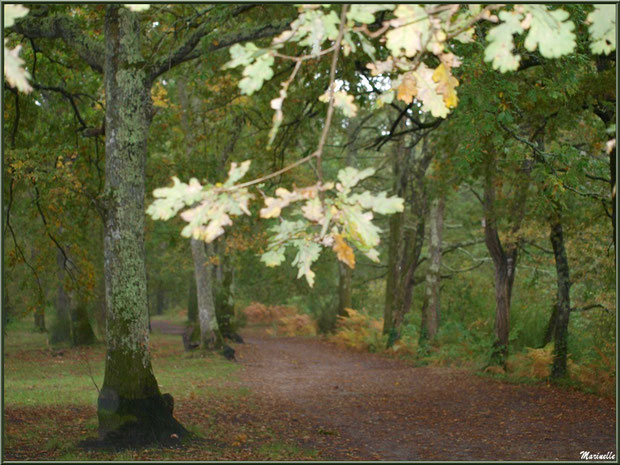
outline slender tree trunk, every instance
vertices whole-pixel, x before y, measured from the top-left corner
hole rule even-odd
[[[47,331],[46,327],[45,318],[45,308],[41,305],[37,305],[34,314],[34,326],[36,331],[43,332]]]
[[[33,316],[34,320],[34,325],[35,331],[42,332],[46,332],[45,313],[45,295],[39,295],[39,298],[37,300]],[[34,264],[36,258],[39,252],[34,247],[31,251],[31,259]]]
[[[208,259],[205,249],[205,243],[199,240],[191,239],[191,247],[194,265],[194,271],[196,283],[198,310],[198,317],[200,325],[200,335],[201,344],[204,349],[211,349],[218,348],[221,344],[221,337],[217,323],[213,296],[211,267],[208,263]]]
[[[71,327],[70,300],[65,288],[65,283],[64,254],[59,250],[57,251],[58,281],[57,295],[55,305],[55,318],[51,328],[49,339],[50,344],[54,345],[66,343],[71,343]]]
[[[107,349],[104,380],[98,401],[99,438],[130,444],[169,440],[172,434],[181,435],[187,432],[172,416],[173,400],[169,394],[162,395],[154,376],[148,347],[149,341],[144,236],[144,207],[147,136],[152,114],[150,91],[151,85],[146,76],[140,48],[140,26],[136,14],[118,5],[107,5],[105,19],[105,43],[106,145],[105,186],[106,209],[104,243],[104,266],[106,286],[107,328]]]
[[[496,305],[494,330],[495,334],[491,363],[504,366],[508,351],[510,324],[511,295],[515,276],[518,254],[518,239],[514,238],[503,247],[499,238],[495,206],[495,199],[496,195],[494,182],[495,162],[494,155],[490,155],[486,165],[483,210],[484,208],[484,229],[486,246],[493,260],[495,271],[495,295]],[[524,213],[528,183],[527,178],[531,169],[531,164],[528,160],[522,167],[523,182],[517,184],[517,197],[513,203],[511,214],[512,225],[511,232],[513,236],[517,236]]]
[[[567,347],[568,331],[570,312],[570,288],[571,286],[568,261],[564,241],[562,226],[561,222],[558,221],[551,225],[550,239],[553,248],[555,259],[557,278],[557,289],[556,310],[557,314],[554,332],[554,343],[553,362],[551,374],[552,378],[560,378],[565,376],[567,372]]]
[[[429,249],[430,261],[426,277],[426,289],[424,303],[423,302],[421,337],[422,341],[426,340],[430,341],[434,340],[438,330],[440,315],[440,273],[442,246],[443,222],[444,218],[445,198],[443,195],[433,201],[431,208],[429,230]]]
[[[551,315],[546,327],[541,347],[544,347],[552,341],[554,336],[557,320],[557,314],[558,316],[557,308],[557,304],[554,304],[553,306]]]
[[[78,298],[76,305],[71,310],[71,324],[72,342],[74,346],[90,345],[97,341],[89,319],[86,303],[83,299]]]
[[[352,277],[353,271],[349,266],[338,260],[339,281],[338,290],[338,303],[337,316],[347,316],[346,308],[352,308]]]

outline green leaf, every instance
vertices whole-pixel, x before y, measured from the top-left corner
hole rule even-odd
[[[313,263],[318,259],[321,251],[321,246],[317,243],[306,240],[297,242],[298,252],[292,264],[298,267],[298,273],[297,278],[305,276],[310,287],[313,287],[315,274],[310,268]]]
[[[593,53],[598,54],[608,54],[616,49],[616,6],[613,4],[601,4],[595,5],[595,9],[588,15],[587,20],[590,23],[589,30],[591,41],[590,47]]]
[[[364,191],[364,192],[350,196],[347,200],[351,203],[357,203],[365,209],[370,209],[379,214],[392,214],[398,212],[402,212],[404,208],[404,200],[396,196],[391,197],[387,197],[386,192],[381,192],[375,195],[374,195],[368,191]]]
[[[247,160],[238,165],[234,162],[233,162],[230,169],[228,174],[229,176],[227,180],[224,184],[224,187],[231,187],[240,179],[246,174],[249,169],[252,160]]]
[[[191,205],[203,198],[202,187],[195,178],[191,179],[189,184],[182,183],[177,177],[173,177],[173,186],[155,189],[152,195],[157,199],[147,208],[146,213],[150,215],[154,220],[166,220],[171,218],[187,205]]]
[[[285,247],[279,247],[277,248],[266,252],[261,256],[261,260],[266,266],[271,267],[275,267],[280,265],[285,259]]]
[[[520,24],[524,14],[516,11],[501,11],[498,16],[503,22],[489,31],[487,38],[489,43],[486,48],[484,54],[484,60],[488,62],[492,62],[493,69],[499,69],[500,72],[514,71],[518,68],[520,60],[520,55],[513,54],[514,44],[513,35],[523,32],[523,28]]]
[[[375,174],[375,170],[372,168],[367,168],[361,171],[360,171],[353,167],[347,167],[338,171],[337,175],[338,179],[346,191],[357,185],[360,181]]]
[[[244,78],[239,83],[239,87],[242,93],[247,95],[251,95],[262,87],[264,81],[271,79],[273,76],[273,72],[272,68],[274,61],[274,57],[268,54],[264,54],[257,58],[255,62],[245,67],[243,71]]]
[[[561,9],[550,10],[544,5],[523,5],[524,10],[531,16],[531,23],[527,37],[524,43],[525,48],[530,51],[534,51],[538,47],[541,55],[547,58],[556,58],[572,52],[576,46],[573,21],[568,20],[569,15],[565,10]],[[526,16],[525,23],[530,19]]]
[[[223,65],[222,69],[234,68],[238,66],[246,66],[250,64],[256,57],[257,52],[260,50],[252,43],[250,42],[243,45],[239,44],[235,44],[229,48],[229,52],[232,59]]]
[[[353,206],[343,205],[342,210],[343,225],[346,237],[358,248],[363,251],[367,251],[377,246],[380,241],[379,232],[379,228],[372,223],[373,216],[371,212],[363,212],[359,206]]]
[[[352,4],[349,11],[347,13],[347,19],[350,21],[355,21],[359,23],[368,24],[372,24],[375,20],[375,16],[376,12],[384,10],[393,10],[395,6],[394,4]]]
[[[250,214],[248,204],[252,196],[246,188],[239,188],[229,191],[221,191],[221,187],[209,186],[203,186],[193,177],[188,184],[180,182],[178,178],[173,177],[173,186],[154,190],[153,194],[156,199],[145,211],[155,220],[167,220],[175,215],[186,206],[192,207],[182,212],[180,217],[188,223],[180,233],[185,237],[192,237],[209,243],[224,233],[224,227],[232,224],[231,216],[238,216],[244,214]],[[244,174],[250,164],[244,161],[239,168],[234,163],[231,169],[231,179]]]
[[[327,39],[334,40],[338,37],[339,23],[339,17],[333,10],[326,14],[321,10],[313,8],[307,9],[291,24],[291,30],[296,31],[292,37],[288,34],[283,37],[287,40],[297,40],[301,46],[310,46],[313,54],[317,54],[320,52],[322,43]],[[282,37],[276,39],[280,41]]]
[[[394,14],[397,18],[390,21],[391,28],[386,34],[386,45],[394,57],[399,57],[404,55],[408,57],[413,57],[422,50],[429,39],[431,32],[431,22],[423,6],[414,4],[401,4],[395,9]]]
[[[298,236],[305,231],[307,223],[301,220],[293,221],[286,220],[282,220],[281,222],[275,225],[269,230],[276,234],[269,239],[272,244],[281,243],[289,241]]]

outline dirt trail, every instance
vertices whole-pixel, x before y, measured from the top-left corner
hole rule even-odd
[[[511,385],[478,377],[464,370],[439,367],[411,367],[401,362],[376,355],[345,350],[321,341],[292,338],[272,338],[254,333],[245,335],[246,343],[236,346],[238,360],[244,366],[243,381],[266,402],[296,420],[314,423],[328,436],[336,458],[352,457],[345,452],[356,448],[361,460],[579,460],[581,451],[604,454],[609,451],[615,453],[615,406],[613,402],[583,393],[546,386]]]
[[[513,385],[478,377],[464,369],[441,367],[412,367],[400,361],[376,355],[347,350],[319,340],[295,338],[275,338],[250,330],[243,333],[245,344],[235,344],[238,362],[242,365],[242,382],[255,393],[263,411],[278,415],[295,428],[314,431],[322,438],[317,441],[317,434],[298,438],[301,446],[318,448],[333,459],[397,460],[579,460],[581,451],[588,451],[595,454],[616,453],[615,405],[612,401],[576,391],[544,385]],[[177,335],[180,328],[162,322],[156,329]]]

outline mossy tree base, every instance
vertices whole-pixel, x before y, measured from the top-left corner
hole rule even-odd
[[[156,444],[173,445],[181,442],[179,441],[190,434],[173,416],[173,398],[169,393],[153,397],[140,399],[130,399],[117,396],[112,391],[100,393],[98,404],[99,436],[100,446],[125,448],[130,447],[138,447],[150,444]]]

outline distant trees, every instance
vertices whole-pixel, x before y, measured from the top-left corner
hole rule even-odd
[[[380,215],[389,215],[383,331],[392,345],[399,337],[412,303],[414,285],[422,280],[416,273],[424,259],[429,264],[422,333],[430,339],[438,333],[443,203],[427,195],[427,171],[436,152],[427,132],[453,113],[460,140],[445,154],[466,160],[463,178],[483,184],[484,238],[495,267],[495,346],[500,364],[506,358],[510,336],[510,303],[518,257],[523,246],[522,223],[535,189],[572,186],[568,168],[553,164],[569,148],[573,155],[581,149],[565,133],[574,122],[566,114],[553,132],[541,123],[560,111],[565,103],[553,78],[560,72],[562,88],[576,94],[570,66],[544,67],[545,59],[567,55],[576,45],[574,25],[565,9],[534,5],[489,6],[471,5],[311,5],[302,7],[253,5],[35,5],[7,31],[32,48],[28,56],[32,87],[39,93],[24,106],[15,91],[12,106],[11,145],[18,149],[9,154],[5,232],[13,239],[12,263],[24,262],[42,290],[39,268],[29,254],[40,244],[24,249],[10,216],[12,201],[24,204],[30,191],[43,224],[41,233],[62,252],[68,244],[79,244],[85,268],[104,267],[107,346],[105,376],[98,403],[99,433],[103,439],[126,441],[163,440],[186,431],[173,417],[171,397],[160,392],[150,360],[144,211],[148,145],[154,140],[162,144],[150,152],[162,168],[154,177],[168,180],[170,165],[179,176],[189,175],[198,156],[197,146],[218,145],[218,153],[195,171],[205,177],[158,190],[148,212],[153,218],[168,219],[181,212],[191,244],[197,312],[203,342],[209,347],[218,341],[218,314],[221,328],[230,323],[233,271],[223,260],[214,270],[211,260],[225,256],[224,245],[217,253],[204,249],[240,216],[254,214],[275,223],[257,246],[267,267],[283,264],[288,258],[311,287],[317,277],[312,268],[325,248],[331,248],[339,262],[338,314],[351,305],[355,252],[373,262],[380,261]],[[344,128],[363,106],[398,110],[393,124],[381,123],[378,140],[396,140],[390,179],[381,179],[373,167],[328,161],[330,127],[336,120]],[[569,308],[568,267],[562,239],[564,215],[550,221],[559,281],[556,333],[558,375],[562,372]],[[577,7],[573,15],[590,20],[594,54],[615,48],[614,24],[604,15],[604,6]],[[62,144],[62,156],[42,162],[27,151],[30,141],[20,140],[25,120],[47,130],[28,135],[44,149],[54,145],[60,132],[75,145]],[[173,88],[182,111],[178,120],[157,121],[158,131],[150,131],[159,108],[165,108],[166,91]],[[59,99],[72,109],[71,134],[57,121],[36,121],[36,114],[56,114]],[[271,147],[259,170],[267,175],[242,183],[254,153],[264,153],[264,144]],[[197,100],[222,99],[211,106],[194,105],[188,88],[194,80],[209,90]],[[158,133],[170,125],[181,127],[180,150]],[[615,151],[612,147],[606,160],[611,170],[607,196],[615,199]],[[184,78],[172,70],[199,58],[207,62]],[[607,96],[595,109],[607,124],[614,120]],[[222,69],[242,67],[238,93]],[[235,121],[223,117],[220,110],[236,100],[241,108]],[[102,219],[103,255],[92,231],[93,216]],[[80,300],[74,309],[75,328],[84,328],[85,307]],[[524,84],[520,76],[495,73],[518,69],[520,61],[532,80]],[[62,282],[58,288],[58,309],[66,315],[67,295]],[[57,222],[76,222],[61,242]],[[248,124],[269,136],[259,140],[243,132]],[[267,98],[254,94],[266,83],[277,84]],[[380,189],[393,184],[393,195],[366,188],[370,179]],[[350,88],[365,75],[369,86],[356,94]],[[615,207],[604,197],[603,204],[615,225]],[[297,178],[288,178],[294,167],[311,166]],[[105,169],[97,143],[105,133]],[[50,266],[67,271],[66,255]],[[200,128],[188,118],[194,111],[201,111]],[[88,206],[64,203],[65,198],[88,200]],[[249,201],[258,193],[264,206],[257,210]],[[229,62],[214,53],[231,46]],[[304,183],[275,188],[283,178]],[[247,41],[274,37],[269,44],[258,46]],[[65,208],[86,213],[67,220]],[[423,256],[426,230],[430,228],[427,257]],[[515,34],[525,39],[515,55]],[[553,168],[542,177],[538,165]],[[583,172],[584,177],[601,178],[600,173]],[[62,177],[63,191],[54,190]],[[84,288],[95,287],[90,277]],[[190,296],[190,322],[194,314]]]

